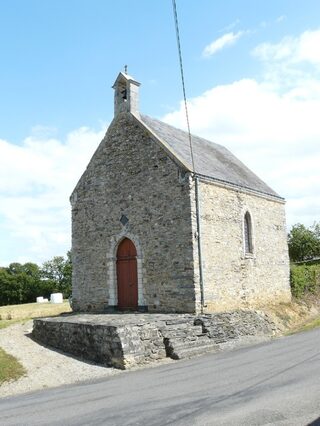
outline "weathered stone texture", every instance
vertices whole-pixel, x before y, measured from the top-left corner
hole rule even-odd
[[[201,299],[195,193],[195,185],[189,173],[185,173],[166,151],[162,148],[130,113],[120,113],[115,118],[71,197],[72,210],[73,306],[76,311],[105,311],[117,305],[116,253],[119,242],[125,237],[130,238],[135,244],[137,252],[139,306],[151,312],[201,312]],[[279,199],[252,193],[235,188],[228,188],[200,180],[199,189],[201,225],[201,243],[203,259],[204,313],[242,308],[252,308],[271,303],[289,302],[291,296],[289,284],[289,264],[286,237],[284,205]],[[251,214],[253,234],[253,255],[245,255],[243,222],[246,210]]]
[[[275,334],[276,328],[274,324],[265,314],[255,311],[238,311],[219,314],[211,314],[197,316],[188,314],[125,314],[101,315],[79,314],[63,317],[34,319],[33,338],[42,343],[91,361],[121,369],[126,369],[134,366],[148,363],[168,357],[175,359],[183,359],[228,347],[232,348],[248,342],[247,338],[255,342],[267,339]]]
[[[198,316],[194,321],[195,325],[201,325],[202,327],[203,333],[207,334],[209,338],[214,340],[216,344],[222,344],[249,336],[255,337],[260,336],[271,336],[277,333],[277,328],[273,322],[264,312],[258,311],[249,311],[239,310],[237,311],[227,312],[212,314],[206,314]]]
[[[284,203],[263,197],[219,186],[201,181],[200,188],[201,230],[203,259],[205,312],[223,311],[245,307],[257,307],[272,303],[289,302],[291,297],[289,281],[289,263],[286,236]],[[244,247],[244,216],[248,210],[252,220],[253,254],[245,254]]]
[[[34,320],[34,325],[32,335],[38,341],[85,359],[93,361],[111,367],[122,369],[135,365],[143,364],[166,357],[166,353],[161,334],[156,325],[142,319],[138,319],[133,316],[123,321],[113,317],[98,315],[84,315],[80,316],[71,316],[63,318],[47,318]]]
[[[138,272],[139,306],[147,307],[149,311],[176,312],[195,312],[195,300],[192,220],[190,213],[190,186],[188,177],[181,178],[178,166],[139,124],[137,120],[130,113],[121,113],[116,116],[71,197],[72,209],[73,304],[74,310],[93,311],[103,311],[117,304],[116,273],[116,249],[122,238],[129,237],[136,246],[138,254]],[[120,221],[123,214],[129,221],[124,226]]]

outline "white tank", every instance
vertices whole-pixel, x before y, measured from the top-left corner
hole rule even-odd
[[[50,302],[53,303],[63,303],[63,297],[62,293],[52,293],[50,296]]]

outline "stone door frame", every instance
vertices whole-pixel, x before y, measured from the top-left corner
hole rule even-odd
[[[117,279],[118,301],[118,310],[125,310],[136,311],[138,308],[138,293],[137,270],[137,254],[135,246],[131,239],[126,238],[121,240],[120,244],[118,245],[117,256]]]
[[[127,238],[133,242],[135,246],[137,253],[137,258],[136,256],[137,264],[138,292],[138,310],[147,310],[144,295],[144,291],[145,281],[143,278],[143,255],[140,242],[137,236],[127,232],[122,232],[118,235],[111,237],[109,245],[110,249],[107,255],[107,280],[109,293],[108,300],[108,307],[116,310],[118,307],[117,272],[116,268],[117,254],[118,247],[123,239]]]

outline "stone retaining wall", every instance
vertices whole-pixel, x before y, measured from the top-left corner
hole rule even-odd
[[[135,365],[145,364],[168,357],[175,359],[186,358],[221,349],[226,343],[239,344],[243,337],[268,338],[275,334],[277,328],[267,315],[257,311],[235,311],[227,313],[195,316],[190,314],[171,315],[155,314],[128,314],[100,315],[80,314],[61,317],[38,319],[34,320],[33,338],[42,343],[88,360],[116,368],[125,369]]]

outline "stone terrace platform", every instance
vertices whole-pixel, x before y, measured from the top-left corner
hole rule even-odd
[[[234,345],[250,339],[257,341],[265,339],[274,335],[276,328],[273,322],[263,313],[259,311],[247,311],[241,310],[232,312],[202,315],[178,314],[152,314],[130,313],[108,314],[72,314],[58,317],[38,319],[34,320],[33,338],[41,343],[107,366],[125,369],[135,365],[144,364],[167,357],[174,359],[187,358]]]

